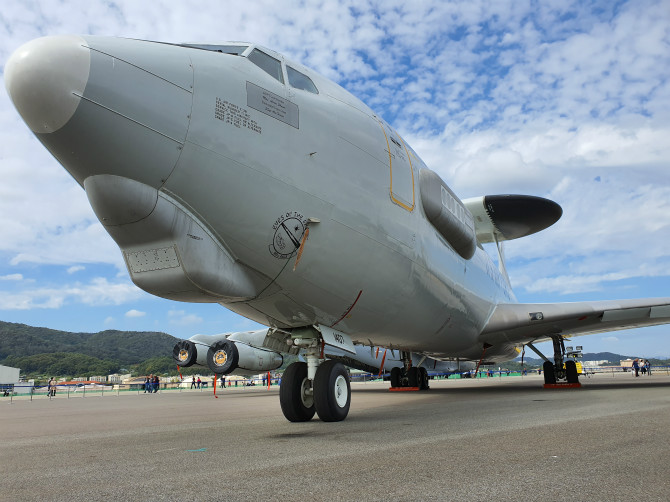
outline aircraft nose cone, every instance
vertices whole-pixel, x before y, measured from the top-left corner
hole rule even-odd
[[[89,77],[90,65],[90,52],[84,39],[74,36],[51,36],[33,40],[23,45],[14,52],[5,65],[4,76],[6,88],[18,112],[34,133],[52,133],[63,127],[74,114],[80,102]]]

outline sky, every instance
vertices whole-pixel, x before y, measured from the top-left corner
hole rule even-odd
[[[250,41],[269,47],[329,77],[357,96],[395,127],[431,169],[435,170],[461,198],[490,194],[518,193],[548,197],[563,206],[563,217],[556,225],[534,236],[508,242],[505,249],[511,282],[520,302],[554,302],[670,296],[670,0],[420,1],[188,1],[59,1],[3,0],[0,12],[0,68],[20,45],[39,36],[61,34],[93,34],[178,42]],[[177,303],[151,296],[132,285],[119,250],[96,219],[84,192],[34,138],[12,106],[3,85],[0,89],[0,320],[71,331],[95,332],[107,329],[164,331],[178,337],[252,329],[259,326],[217,305]],[[588,352],[609,351],[628,355],[670,357],[670,328],[664,326],[574,338]]]

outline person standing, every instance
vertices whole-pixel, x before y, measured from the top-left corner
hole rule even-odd
[[[200,377],[198,375],[197,382],[197,389],[200,389],[201,387],[202,382]]]
[[[51,397],[55,397],[56,389],[55,381],[54,377],[50,377],[52,378],[48,381],[48,396]]]
[[[194,375],[192,378],[191,389],[195,388],[196,386],[196,378]]]
[[[638,359],[635,359],[633,362],[633,370],[634,368],[635,377],[638,377],[639,375],[639,364]]]
[[[145,377],[144,388],[144,393],[150,392],[150,377],[148,376]]]
[[[221,375],[220,378],[220,385],[223,390],[225,387],[226,381],[226,379],[225,375]]]

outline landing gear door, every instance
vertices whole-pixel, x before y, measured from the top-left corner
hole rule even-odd
[[[350,353],[355,354],[356,350],[351,338],[346,334],[329,327],[319,325],[318,328],[321,333],[324,343],[330,346],[335,347]]]

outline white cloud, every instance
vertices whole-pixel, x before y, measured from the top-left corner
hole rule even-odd
[[[615,343],[619,342],[619,338],[615,336],[608,336],[607,337],[603,337],[600,339],[604,342],[609,343]]]
[[[83,266],[72,266],[67,269],[67,273],[69,274],[73,274],[79,271],[81,271],[85,269],[85,267]]]
[[[128,281],[112,283],[105,278],[99,277],[93,279],[87,284],[76,283],[59,287],[43,287],[9,292],[0,290],[0,310],[22,310],[38,308],[57,309],[69,303],[80,303],[91,306],[118,305],[141,298],[145,294]]]
[[[203,322],[203,318],[195,314],[188,314],[183,310],[169,310],[168,313],[169,322],[175,325],[186,326],[201,323]]]
[[[23,279],[23,275],[18,273],[14,273],[16,274],[12,274],[1,276],[0,275],[0,280],[3,281],[22,281]]]
[[[146,312],[139,311],[135,309],[131,309],[125,313],[125,317],[131,318],[135,318],[144,317],[146,314]]]
[[[103,321],[105,325],[109,325],[114,323],[115,321],[114,317],[110,316],[106,317],[104,321]]]

